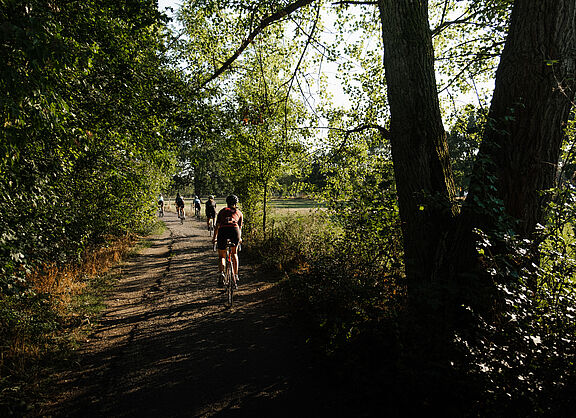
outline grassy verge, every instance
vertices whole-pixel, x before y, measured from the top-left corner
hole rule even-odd
[[[327,252],[331,251],[332,242],[341,234],[341,230],[335,225],[331,223],[328,216],[321,212],[308,212],[304,213],[296,212],[278,211],[269,218],[266,234],[260,229],[251,231],[245,239],[249,244],[244,249],[246,254],[259,261],[265,270],[287,273],[305,268],[310,259],[316,258]]]
[[[121,239],[111,239],[104,245],[86,252],[81,265],[60,267],[54,264],[30,273],[27,279],[28,289],[25,293],[13,295],[0,295],[0,416],[22,416],[31,415],[38,404],[48,391],[53,371],[70,360],[81,343],[91,331],[94,324],[105,307],[106,298],[118,279],[108,270],[135,250],[136,237],[126,237]],[[164,228],[163,223],[157,222],[145,233],[160,233]]]

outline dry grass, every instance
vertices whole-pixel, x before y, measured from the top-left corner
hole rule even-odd
[[[94,290],[93,278],[101,276],[128,254],[134,244],[134,239],[127,237],[120,240],[111,241],[107,246],[87,251],[81,264],[73,266],[61,266],[50,264],[29,274],[27,280],[29,288],[32,292],[26,298],[13,298],[3,297],[0,301],[3,305],[1,321],[3,326],[0,332],[0,386],[4,386],[5,390],[0,391],[0,416],[6,413],[18,415],[20,406],[28,403],[27,399],[34,399],[42,373],[42,366],[48,358],[60,357],[76,344],[76,339],[81,338],[90,323],[90,317],[97,312],[79,311],[86,308],[77,303],[80,298],[102,299],[101,289]],[[90,304],[95,307],[99,301]]]
[[[111,266],[115,265],[127,255],[134,244],[134,238],[127,237],[112,241],[106,246],[85,251],[82,264],[75,266],[58,267],[55,263],[43,267],[30,274],[27,279],[31,290],[37,294],[48,295],[58,314],[63,315],[68,311],[73,298],[84,291],[86,287],[86,279],[107,272]]]

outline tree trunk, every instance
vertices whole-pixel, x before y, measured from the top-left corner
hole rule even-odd
[[[576,71],[576,2],[572,0],[516,0],[512,14],[509,32],[496,75],[495,88],[489,114],[489,120],[475,166],[467,202],[477,217],[479,212],[497,214],[490,202],[503,202],[504,212],[518,222],[515,226],[516,232],[525,238],[531,238],[537,224],[542,222],[542,210],[545,197],[541,192],[553,187],[565,128],[573,102]],[[483,216],[479,227],[491,229],[500,221],[494,216]],[[478,208],[478,202],[482,202],[483,208]]]
[[[264,239],[266,239],[266,235],[267,209],[267,201],[268,185],[268,181],[265,181],[264,185],[263,206],[263,225],[262,223],[263,233]]]
[[[384,62],[389,105],[391,114],[390,136],[404,242],[406,274],[410,283],[429,282],[434,270],[434,254],[447,225],[454,215],[451,202],[455,194],[455,188],[449,158],[446,137],[442,121],[435,78],[433,45],[428,20],[428,2],[424,0],[379,0],[384,46]]]

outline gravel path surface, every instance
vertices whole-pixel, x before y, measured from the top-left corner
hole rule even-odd
[[[301,408],[288,394],[292,384],[306,374],[306,356],[303,342],[278,304],[276,287],[253,274],[248,266],[243,266],[240,253],[240,288],[236,295],[234,308],[225,307],[225,295],[216,286],[216,255],[213,251],[205,223],[191,218],[181,225],[174,213],[167,212],[164,220],[168,227],[164,234],[148,237],[152,245],[120,266],[121,278],[110,298],[103,318],[82,349],[75,369],[62,374],[57,385],[54,405],[46,409],[47,416],[166,417],[224,416],[290,416]]]

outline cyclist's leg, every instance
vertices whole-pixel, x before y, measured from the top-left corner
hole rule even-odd
[[[224,250],[218,249],[218,258],[219,256],[218,267],[219,271],[218,276],[218,284],[220,287],[223,285],[225,272],[226,260],[225,261],[226,255],[226,250]]]
[[[231,257],[233,269],[234,277],[237,278],[238,276],[238,271],[239,263],[237,251],[237,246],[233,246],[232,248],[231,246]]]
[[[225,266],[226,250],[224,249],[225,250],[218,249],[219,265],[218,263],[219,273],[223,273],[225,270]]]

